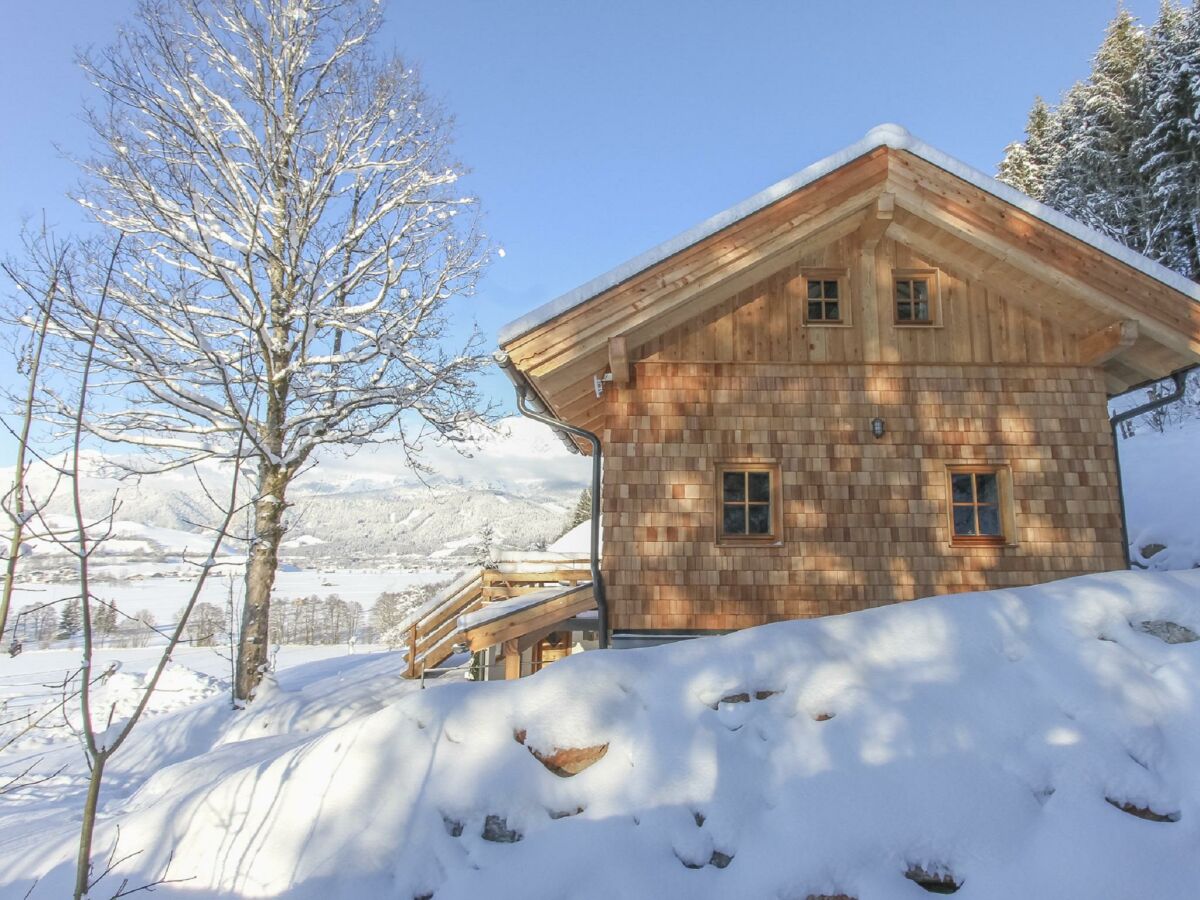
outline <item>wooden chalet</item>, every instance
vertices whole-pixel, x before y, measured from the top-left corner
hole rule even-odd
[[[915,139],[899,126],[880,126],[858,143],[509,325],[500,333],[501,358],[526,399],[550,418],[595,434],[603,452],[603,575],[610,627],[618,644],[736,629],[782,619],[840,613],[935,594],[1022,585],[1127,566],[1119,478],[1107,403],[1110,397],[1194,365],[1200,358],[1200,295],[1195,284]],[[592,447],[576,434],[568,437],[584,453]]]

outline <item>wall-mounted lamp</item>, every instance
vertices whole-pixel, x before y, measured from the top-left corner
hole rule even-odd
[[[876,417],[871,422],[871,432],[876,439],[882,438],[885,432],[885,424],[883,419]]]

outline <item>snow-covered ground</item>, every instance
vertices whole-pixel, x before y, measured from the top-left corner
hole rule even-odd
[[[1193,418],[1178,424],[1169,425],[1163,434],[1143,428],[1131,438],[1121,441],[1120,449],[1130,541],[1134,560],[1153,569],[1172,570],[1200,566],[1200,418]]]
[[[952,877],[964,898],[1194,898],[1200,871],[1200,643],[1167,643],[1200,630],[1199,572],[1093,575],[1027,589],[942,597],[831,618],[783,623],[664,647],[575,655],[517,683],[438,683],[424,691],[398,677],[401,660],[396,654],[344,656],[285,667],[249,711],[233,713],[210,668],[174,676],[187,703],[149,718],[113,765],[97,835],[98,853],[133,854],[94,893],[98,897],[163,876],[188,880],[158,888],[161,897],[414,898],[708,897],[793,898],[844,893],[862,900],[928,896],[906,873]],[[47,767],[68,766],[54,782],[0,801],[0,898],[47,897],[67,894],[84,769],[78,748],[67,739],[38,748]],[[0,757],[0,771],[13,772],[28,757],[12,750]],[[33,666],[43,654],[29,653],[12,662]]]

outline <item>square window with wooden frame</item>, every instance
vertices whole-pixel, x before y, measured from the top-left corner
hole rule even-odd
[[[839,325],[848,324],[849,319],[847,277],[845,270],[831,269],[803,270],[802,275],[804,282],[804,323],[811,325]]]
[[[1010,479],[1007,467],[995,465],[965,465],[948,467],[950,506],[950,522],[951,544],[963,546],[999,546],[1011,543],[1013,532]]]
[[[780,471],[777,464],[760,462],[729,462],[718,465],[716,470],[717,526],[717,542],[729,544],[775,542],[781,538]]]
[[[894,307],[894,321],[897,326],[925,326],[938,324],[939,311],[939,275],[936,269],[896,269],[893,273]]]

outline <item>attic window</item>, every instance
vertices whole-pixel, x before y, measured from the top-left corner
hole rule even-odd
[[[950,519],[952,543],[958,545],[1002,545],[1007,543],[1012,530],[1009,502],[1008,470],[1002,466],[953,466],[949,468]]]
[[[718,543],[729,543],[773,541],[779,537],[779,490],[780,482],[778,466],[772,463],[743,463],[731,462],[717,466],[717,497]]]
[[[897,270],[893,273],[895,324],[900,325],[929,325],[936,324],[938,299],[937,284],[937,272],[933,270]]]
[[[804,320],[806,324],[844,324],[847,320],[847,306],[848,300],[845,270],[805,270],[803,274],[804,284]]]

